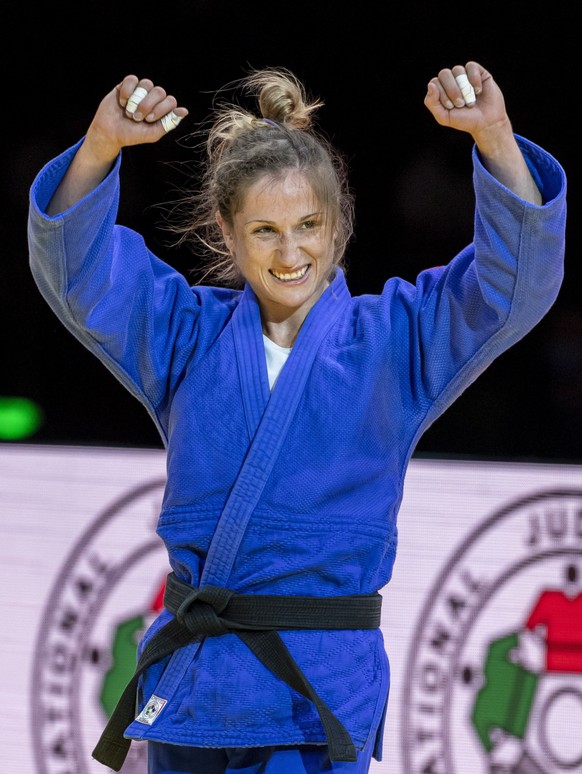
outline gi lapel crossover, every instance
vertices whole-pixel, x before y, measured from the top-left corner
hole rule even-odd
[[[349,302],[350,296],[343,272],[336,268],[336,275],[307,316],[300,330],[295,344],[279,377],[276,388],[270,396],[267,376],[259,306],[255,294],[247,285],[232,320],[236,354],[246,419],[251,441],[245,458],[219,520],[209,548],[200,584],[226,587],[247,525],[281,449],[301,398],[318,349],[327,334]]]

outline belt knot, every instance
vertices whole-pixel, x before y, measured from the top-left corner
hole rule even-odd
[[[217,586],[208,585],[200,588],[195,588],[185,596],[176,612],[176,619],[189,630],[195,634],[210,636],[217,636],[228,632],[229,628],[219,616],[225,609],[235,592],[225,588]]]

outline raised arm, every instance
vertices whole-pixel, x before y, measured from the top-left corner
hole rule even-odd
[[[103,98],[91,123],[84,140],[50,202],[47,208],[47,214],[53,216],[70,208],[98,185],[108,174],[121,149],[127,146],[157,142],[177,125],[189,113],[185,107],[178,107],[176,98],[148,79],[140,79],[135,75],[128,75]]]
[[[440,125],[466,132],[474,139],[484,166],[497,180],[524,200],[537,205],[542,205],[542,196],[526,164],[514,135],[501,90],[489,72],[477,62],[471,60],[465,64],[443,69],[428,84],[424,104]],[[456,77],[465,75],[470,85],[459,85]],[[471,92],[471,85],[474,91],[474,101]]]

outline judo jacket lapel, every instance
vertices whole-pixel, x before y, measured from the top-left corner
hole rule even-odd
[[[336,268],[336,276],[306,317],[291,353],[279,377],[276,388],[270,396],[266,367],[259,304],[251,288],[247,285],[232,320],[238,369],[248,430],[251,441],[244,460],[219,520],[209,548],[200,584],[227,587],[230,574],[249,520],[259,499],[282,446],[300,401],[319,346],[348,303],[350,297],[343,272]]]

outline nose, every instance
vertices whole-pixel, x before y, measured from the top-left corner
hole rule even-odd
[[[298,261],[298,256],[301,251],[301,239],[300,235],[294,233],[290,234],[285,233],[280,235],[279,241],[278,258],[280,263],[286,267],[292,267],[296,265]]]

